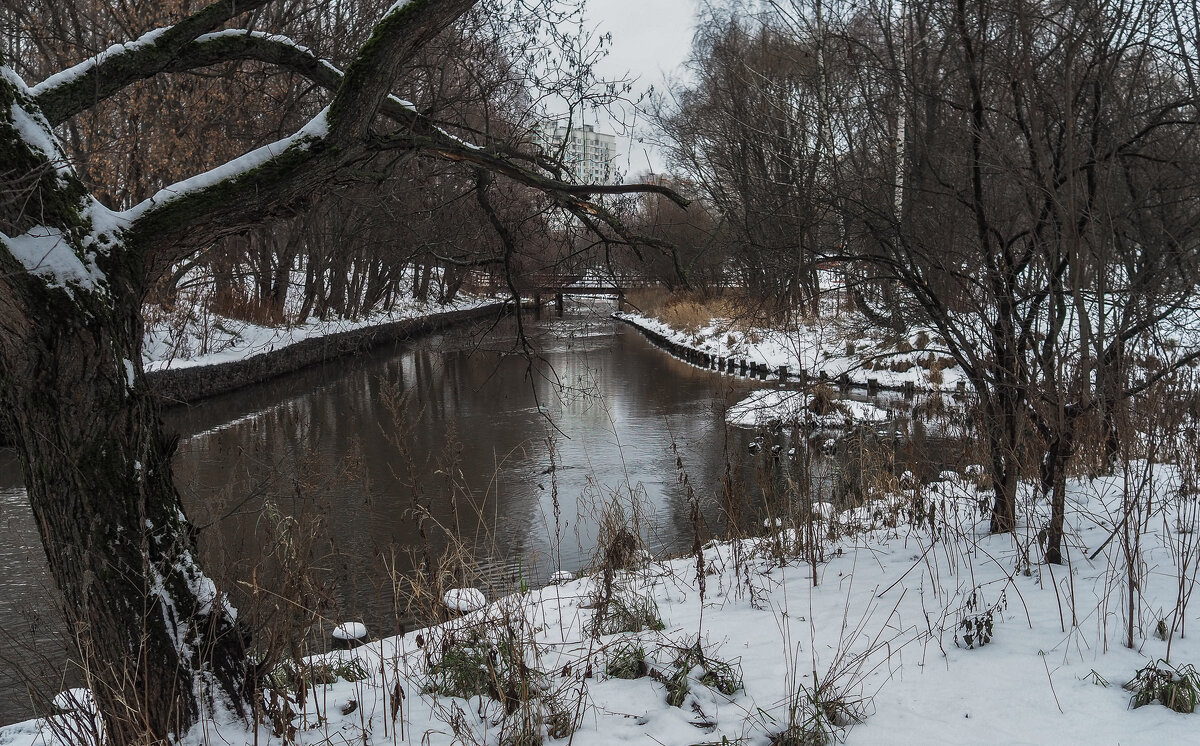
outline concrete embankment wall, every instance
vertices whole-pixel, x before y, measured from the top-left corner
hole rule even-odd
[[[702,351],[677,342],[624,316],[618,314],[614,317],[628,324],[636,329],[651,342],[680,360],[701,368],[709,369],[727,375],[794,383],[805,385],[811,382],[822,382],[838,386],[841,390],[861,389],[870,394],[886,391],[898,391],[909,397],[917,392],[914,382],[906,382],[900,385],[887,385],[874,378],[854,379],[845,373],[832,378],[824,370],[808,371],[800,367],[780,366],[773,368],[751,361],[744,357],[723,357]],[[964,388],[960,385],[956,392],[961,392]]]
[[[511,312],[512,305],[501,302],[471,309],[449,312],[310,338],[282,348],[245,359],[210,365],[202,365],[147,373],[147,379],[163,407],[187,403],[222,394],[304,368],[365,351],[384,344],[415,337],[466,322],[498,317]]]

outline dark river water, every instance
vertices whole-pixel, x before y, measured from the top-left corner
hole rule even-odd
[[[727,377],[686,365],[650,345],[635,329],[609,318],[612,306],[598,301],[525,322],[532,356],[516,354],[514,321],[441,333],[361,357],[322,366],[166,414],[167,428],[181,435],[175,471],[190,518],[198,527],[207,565],[253,625],[278,625],[296,602],[319,607],[323,625],[362,619],[375,636],[395,632],[416,613],[403,606],[405,581],[427,556],[459,580],[495,594],[526,584],[542,585],[554,571],[586,569],[596,552],[598,515],[616,505],[655,555],[687,551],[698,529],[704,539],[723,530],[726,464],[739,493],[751,495],[762,481],[764,458],[746,450],[752,434],[723,425],[725,408],[765,384]],[[54,693],[72,678],[64,669],[64,637],[46,577],[45,562],[12,455],[0,454],[0,724],[26,718],[35,712],[28,685]],[[466,564],[448,559],[447,547],[459,547],[473,559]],[[256,587],[256,601],[245,590]]]

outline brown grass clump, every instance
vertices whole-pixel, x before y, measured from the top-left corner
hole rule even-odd
[[[658,316],[671,294],[666,290],[661,288],[643,288],[641,289],[632,289],[627,292],[625,298],[627,303],[637,311],[648,316]]]
[[[708,325],[715,319],[732,322],[745,321],[747,317],[743,302],[733,295],[711,296],[693,292],[669,293],[665,290],[657,288],[630,290],[626,297],[626,302],[640,313],[657,318],[675,329],[693,333]]]
[[[809,409],[818,416],[823,416],[829,414],[835,406],[837,400],[837,396],[831,387],[825,384],[819,384],[812,387],[810,394]]]
[[[940,385],[944,382],[943,369],[940,360],[935,360],[929,367],[928,378],[929,382],[934,385]]]
[[[673,328],[693,332],[709,324],[714,317],[712,310],[705,304],[691,299],[681,298],[668,303],[664,308],[659,318]]]

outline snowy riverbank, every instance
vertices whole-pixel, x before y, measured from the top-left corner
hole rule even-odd
[[[265,325],[208,314],[159,316],[156,322],[147,324],[143,349],[143,364],[147,372],[213,365],[246,359],[258,355],[277,351],[306,340],[448,313],[502,305],[501,301],[488,297],[460,296],[448,304],[428,303],[409,298],[397,303],[390,311],[368,315],[356,320],[335,319],[325,320],[314,318],[300,324],[282,325]]]
[[[899,340],[890,340],[877,332],[868,330],[861,320],[848,314],[844,317],[795,322],[785,329],[754,328],[743,329],[725,319],[714,319],[694,330],[678,329],[656,318],[637,313],[617,312],[614,317],[690,350],[738,362],[743,361],[767,368],[769,379],[777,380],[779,367],[788,366],[789,376],[797,376],[802,372],[810,379],[826,378],[860,388],[926,391],[955,391],[964,379],[959,368],[936,343],[936,337],[928,331],[918,330]]]
[[[213,326],[199,329],[193,324],[176,330],[153,325],[147,333],[144,361],[151,387],[165,405],[196,401],[281,376],[312,365],[363,352],[389,342],[406,339],[454,325],[502,315],[511,305],[491,299],[464,299],[456,303],[441,305],[407,303],[383,314],[377,314],[353,321],[335,320],[284,326],[265,326],[218,317]]]
[[[1106,743],[1185,743],[1194,738],[1198,715],[1176,713],[1157,702],[1131,710],[1131,692],[1121,688],[1139,670],[1166,657],[1183,674],[1200,659],[1196,607],[1187,607],[1199,558],[1196,495],[1181,493],[1171,467],[1131,464],[1128,473],[1070,485],[1070,565],[1039,566],[1035,536],[1044,519],[1027,500],[1017,535],[988,535],[973,477],[950,474],[921,492],[900,491],[817,524],[821,555],[812,563],[796,529],[781,528],[761,537],[707,545],[701,555],[658,561],[615,574],[609,587],[599,575],[513,595],[444,625],[313,658],[310,664],[334,682],[309,685],[303,698],[290,693],[296,743],[416,744],[554,742],[579,744],[814,743],[810,740],[772,741],[790,728],[819,728],[852,744]],[[1120,533],[1129,489],[1154,497],[1136,556],[1133,605],[1129,605],[1130,574]],[[213,715],[187,739],[187,743],[284,743],[263,729],[256,735],[228,717]],[[52,742],[42,720],[0,729],[0,745],[21,746]],[[276,694],[284,695],[286,676],[278,676]],[[1134,647],[1123,646],[1131,623]]]

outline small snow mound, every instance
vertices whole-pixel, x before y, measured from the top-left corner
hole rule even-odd
[[[79,712],[93,713],[97,710],[94,698],[90,690],[86,688],[72,688],[61,692],[52,699],[52,705],[57,711],[65,713]]]
[[[553,573],[550,579],[550,583],[555,585],[570,582],[576,578],[573,572],[560,570]]]
[[[887,421],[889,415],[885,410],[868,403],[845,399],[835,400],[831,406],[822,405],[806,392],[788,390],[768,389],[754,392],[727,410],[726,421],[733,426],[748,428],[759,428],[778,423],[783,424],[793,423],[802,424],[820,429],[835,429],[848,428],[858,423],[875,423]]]
[[[360,622],[346,622],[338,625],[331,634],[332,639],[343,641],[360,641],[365,639],[368,633],[365,625]]]
[[[487,603],[484,594],[477,588],[463,588],[461,589],[452,589],[446,592],[443,598],[444,603],[450,609],[462,613],[469,613],[483,608]]]

